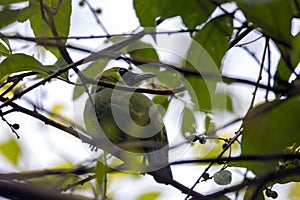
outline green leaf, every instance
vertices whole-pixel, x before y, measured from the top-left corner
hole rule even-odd
[[[157,75],[155,78],[155,83],[154,87],[162,89],[173,89],[182,85],[183,80],[182,82],[183,77],[179,72],[172,69],[167,69],[163,71],[162,72],[160,68],[147,65],[142,65],[138,67],[144,71],[145,71],[153,73]]]
[[[224,91],[220,92],[216,92],[213,96],[213,107],[221,110],[224,109],[222,110],[227,110],[231,112],[233,111],[233,107],[232,100],[229,94]]]
[[[193,134],[196,133],[197,124],[196,121],[194,114],[190,109],[185,107],[183,111],[182,116],[181,130],[183,135],[186,136],[188,132],[189,133]]]
[[[182,65],[189,69],[197,70],[200,75],[185,75],[185,85],[191,97],[192,102],[196,105],[194,109],[201,111],[210,112],[214,105],[215,101],[221,101],[213,97],[215,96],[216,90],[216,86],[218,82],[222,82],[222,80],[219,76],[220,72],[219,68],[216,65],[213,59],[205,49],[205,48],[195,41],[192,41],[187,53],[185,63]],[[214,75],[214,78],[210,77]]]
[[[15,139],[10,139],[10,140],[4,143],[0,144],[0,150],[5,157],[11,162],[15,165],[17,165],[18,161],[21,151],[21,149],[19,145],[16,141]]]
[[[108,59],[101,59],[97,61],[93,63],[92,63],[86,68],[82,71],[83,74],[88,77],[92,78],[96,78],[96,77],[106,66],[109,61]],[[74,88],[73,95],[73,100],[74,100],[80,97],[84,92],[85,91],[83,86],[77,86]],[[78,78],[76,82],[77,84],[81,84],[82,83],[80,79]]]
[[[5,56],[9,56],[10,54],[9,48],[8,50],[7,47],[5,47],[0,41],[0,55]]]
[[[59,58],[53,65],[47,65],[43,66],[50,72],[54,72],[57,71],[62,68],[67,66],[68,64],[63,58]],[[66,72],[62,74],[59,76],[66,79],[68,78],[68,72]]]
[[[285,86],[284,84],[289,82],[289,79],[294,69],[289,69],[289,68],[286,64],[283,58],[281,56],[280,59],[278,63],[276,72],[274,78],[274,88],[278,88],[282,85]]]
[[[295,96],[285,100],[276,100],[272,102],[265,103],[252,110],[245,119],[243,125],[244,129],[241,143],[242,155],[265,155],[285,153],[287,147],[295,145],[300,146],[300,135],[298,134],[300,131],[299,121],[300,115],[300,96]],[[276,170],[279,161],[254,161],[244,163],[244,166],[253,171],[258,176]]]
[[[206,114],[205,119],[205,130],[207,131],[213,129],[209,127],[211,127],[211,117],[210,116]]]
[[[272,38],[276,42],[280,44],[284,43],[289,46],[291,46],[291,23],[293,16],[295,12],[294,4],[293,0],[269,0],[265,1],[257,0],[236,0],[240,9],[242,10],[246,17],[249,21],[253,22],[254,26],[259,27],[264,33]]]
[[[149,192],[144,194],[143,194],[138,197],[138,200],[155,200],[160,196],[160,192]]]
[[[282,85],[282,81],[287,82],[288,82],[295,69],[299,63],[300,61],[300,33],[299,33],[294,37],[293,38],[293,42],[292,44],[293,48],[289,50],[285,56],[285,57],[289,58],[290,63],[292,68],[288,67],[283,58],[284,57],[281,57],[278,63],[277,68],[275,75],[274,82],[274,87],[277,88]]]
[[[36,37],[52,37],[54,36],[53,32],[54,28],[58,35],[59,36],[68,36],[70,27],[70,19],[72,8],[71,4],[71,0],[66,0],[62,1],[58,0],[49,0],[47,1],[43,1],[45,9],[43,9],[43,16],[41,12],[41,8],[34,16],[30,17],[30,24],[33,31]],[[57,47],[45,46],[45,48],[53,53],[57,58],[61,57]],[[40,8],[40,3],[34,0],[30,0],[30,6],[39,6]],[[66,40],[61,40],[62,44],[66,42]],[[48,19],[49,23],[44,20],[45,18]],[[49,21],[53,17],[53,22],[51,25],[51,20]],[[54,45],[57,43],[53,43]]]
[[[165,95],[157,95],[151,100],[156,104],[158,104],[162,106],[167,110],[167,109],[169,105],[169,100],[167,96]]]
[[[158,0],[134,0],[134,8],[137,16],[140,22],[141,26],[146,27],[154,27],[156,26],[156,22],[155,20],[157,16],[157,6],[159,2]]]
[[[168,96],[164,95],[156,95],[152,100],[154,103],[159,105],[163,107],[163,109],[160,109],[161,115],[164,116],[168,108],[170,101],[168,98]]]
[[[85,91],[83,87],[81,86],[75,86],[73,93],[73,100],[75,100],[81,96],[84,92]],[[81,84],[80,83],[82,82],[78,79],[77,78],[77,83]]]
[[[227,51],[230,44],[230,39],[232,34],[233,28],[233,18],[227,15],[222,15],[213,19],[206,24],[201,30],[197,32],[194,38],[197,42],[203,46],[214,61],[218,68],[220,68],[222,59]]]
[[[192,76],[187,76],[186,79],[187,82],[188,80],[188,86],[187,88],[194,104],[196,104],[196,109],[205,112],[210,112],[211,108],[212,110],[211,96],[210,91],[207,85],[207,82],[200,77]]]
[[[25,54],[17,53],[19,54],[13,54],[9,56],[0,63],[0,82],[4,80],[11,74],[16,72],[25,71],[33,71],[47,74],[48,72],[43,66],[40,62],[33,57]]]
[[[227,185],[231,183],[232,179],[232,175],[230,171],[226,170],[221,170],[217,172],[216,172],[213,177],[216,184],[217,183],[219,185]]]
[[[5,43],[9,50],[10,54],[11,54],[12,51],[11,48],[9,40],[0,32],[0,36],[2,41]]]
[[[107,173],[108,168],[107,167],[107,166],[102,163],[104,161],[98,161],[96,167],[95,176],[96,174],[96,181],[99,188],[103,190],[104,184],[106,184],[105,181]],[[102,159],[101,157],[100,159]]]
[[[150,0],[134,0],[134,8],[141,25],[145,27],[156,27],[156,18],[161,17],[162,20],[176,16],[181,16],[184,23],[188,28],[192,29],[206,21],[215,9],[217,7],[209,1],[202,1],[192,0],[180,1],[166,0],[162,1],[154,0],[156,1]]]
[[[294,183],[293,183],[289,192],[288,199],[293,200],[295,200],[300,199],[300,192],[299,187],[300,189],[300,183],[298,182]]]
[[[256,196],[255,200],[265,200],[264,195],[262,190],[258,192],[260,193],[256,194],[258,193],[253,194],[255,193],[253,192],[257,192],[256,191],[257,187],[255,187],[257,185],[252,186],[248,186],[244,195],[244,200],[251,200],[253,196],[254,195],[256,195]]]
[[[163,19],[170,18],[176,16],[181,16],[182,19],[184,23],[189,29],[193,29],[197,27],[196,26],[200,25],[206,21],[207,21],[209,17],[215,9],[217,7],[210,1],[203,1],[191,0],[179,1],[169,0],[165,0],[160,2],[159,1],[158,8],[159,12],[158,16],[159,16]]]
[[[156,78],[157,79],[159,80],[163,87],[172,89],[178,87],[182,85],[182,78],[183,78],[181,74],[174,70],[166,70],[161,72],[160,72]]]
[[[142,42],[143,41],[137,40],[130,44],[126,49],[127,52],[125,53],[129,53],[132,58],[135,59],[143,59],[151,62],[152,61],[159,61],[159,59],[158,55],[156,51],[151,44]]]
[[[7,26],[11,24],[17,20],[17,15],[18,17],[19,10],[12,10],[6,7],[4,7],[4,9],[0,11],[0,28],[6,27]]]
[[[20,11],[18,14],[17,21],[20,22],[24,22],[31,17],[39,12],[40,8],[40,6],[38,5],[34,5],[30,4],[30,5],[26,7],[21,10]]]
[[[45,65],[46,68],[50,70],[48,71],[56,71],[68,65],[68,64],[63,58],[59,58],[53,65]]]

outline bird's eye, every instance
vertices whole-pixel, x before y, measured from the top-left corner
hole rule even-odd
[[[120,68],[119,71],[120,75],[122,76],[128,72],[128,70],[124,68]]]

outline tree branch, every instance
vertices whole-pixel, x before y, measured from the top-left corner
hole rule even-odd
[[[8,198],[22,200],[38,199],[49,200],[83,200],[84,198],[77,195],[64,194],[60,194],[47,188],[47,189],[36,184],[31,184],[14,182],[0,181],[0,189],[1,191],[0,196],[2,196]]]
[[[244,181],[243,183],[230,187],[224,189],[220,191],[210,194],[211,195],[207,195],[202,199],[205,200],[218,199],[218,197],[220,197],[228,193],[229,193],[240,190],[248,186],[261,185],[263,186],[274,181],[275,180],[280,181],[278,180],[282,180],[290,176],[299,175],[299,168],[291,168],[293,169],[288,169],[281,171],[274,172],[267,174],[264,176],[260,177],[250,180]],[[259,188],[262,189],[262,187]]]
[[[11,181],[16,180],[24,180],[36,178],[39,178],[52,175],[63,175],[72,174],[79,175],[83,174],[90,173],[92,168],[87,168],[83,166],[80,166],[76,167],[68,169],[49,169],[38,171],[21,172],[13,173],[8,173],[6,174],[0,173],[0,180],[7,180]]]
[[[186,160],[176,161],[169,164],[171,165],[175,165],[190,164],[209,163],[213,162],[214,163],[227,163],[233,161],[243,161],[247,162],[260,161],[264,162],[280,160],[287,160],[300,159],[300,154],[271,154],[269,155],[245,155],[234,157],[224,157],[216,158],[198,159]]]

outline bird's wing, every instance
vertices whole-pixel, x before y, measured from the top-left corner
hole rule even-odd
[[[149,134],[149,138],[141,138],[141,140],[146,142],[146,147],[144,148],[146,157],[149,163],[149,166],[153,166],[156,170],[162,168],[163,174],[171,178],[172,176],[171,170],[169,166],[169,157],[168,155],[169,147],[167,135],[163,120],[158,107],[147,97],[144,95],[139,93],[135,93],[131,96],[130,103],[130,112],[132,119],[141,125],[148,126],[144,131]],[[141,117],[144,120],[140,120]]]
[[[161,167],[164,167],[162,171],[169,177],[172,176],[170,168],[168,165],[168,141],[165,127],[161,116],[159,110],[149,98],[142,94],[138,93],[133,93],[129,95],[123,91],[118,92],[112,96],[112,89],[105,89],[98,92],[91,97],[95,100],[93,104],[87,99],[84,116],[85,114],[85,123],[88,130],[92,130],[92,132],[99,132],[99,125],[108,139],[115,144],[121,144],[121,146],[127,143],[137,144],[139,146],[135,148],[129,148],[130,151],[139,152],[143,152],[148,161],[148,166],[155,166],[153,170],[157,170]],[[101,139],[99,146],[103,146]],[[109,148],[109,146],[104,146],[104,148]],[[100,124],[96,127],[95,123]]]

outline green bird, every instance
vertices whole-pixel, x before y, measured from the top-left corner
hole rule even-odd
[[[123,90],[108,88],[101,86],[93,86],[91,89],[91,95],[86,101],[84,113],[84,121],[88,133],[93,139],[94,145],[113,155],[123,161],[127,168],[141,172],[146,172],[152,175],[157,182],[167,184],[173,179],[172,172],[169,165],[168,156],[169,145],[166,131],[161,114],[158,108],[148,97],[141,93],[134,92],[130,92]],[[114,67],[103,72],[97,79],[103,81],[112,83],[116,85],[123,85],[132,86],[157,75],[150,73],[134,73],[124,68]],[[138,157],[143,159],[135,159]]]

